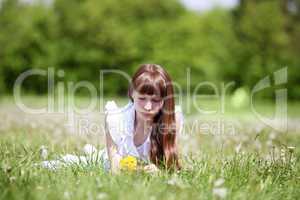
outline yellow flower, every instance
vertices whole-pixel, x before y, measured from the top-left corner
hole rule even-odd
[[[127,156],[123,158],[120,161],[120,167],[122,170],[126,170],[131,171],[137,170],[137,159],[133,156]]]

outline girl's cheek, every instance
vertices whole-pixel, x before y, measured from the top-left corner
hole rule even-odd
[[[136,100],[138,101],[135,101],[135,109],[139,111],[141,111],[144,105],[144,102],[140,100]]]

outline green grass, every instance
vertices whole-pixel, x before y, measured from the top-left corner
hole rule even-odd
[[[266,160],[264,156],[257,152],[234,153],[225,155],[222,151],[215,152],[212,149],[210,154],[206,153],[197,156],[191,155],[182,156],[182,162],[184,167],[182,171],[178,173],[172,174],[163,171],[156,175],[151,175],[143,173],[120,174],[113,176],[104,172],[101,167],[93,166],[86,168],[70,167],[60,169],[56,171],[51,171],[33,166],[37,162],[41,161],[39,154],[39,145],[45,145],[50,147],[50,158],[65,151],[60,145],[51,144],[49,138],[41,136],[37,133],[33,135],[17,135],[13,132],[1,136],[1,145],[0,156],[1,160],[0,183],[0,199],[135,199],[139,198],[148,199],[211,199],[217,197],[213,194],[214,182],[221,177],[226,181],[219,187],[226,188],[227,192],[227,198],[232,199],[297,199],[300,194],[299,186],[300,180],[299,152],[290,152],[286,149],[284,157],[273,157],[274,160]],[[76,151],[76,144],[66,138],[67,142],[61,142],[64,144],[69,143],[69,152],[72,148]]]
[[[62,128],[60,133],[55,130],[62,127],[56,124],[48,127],[53,122],[40,116],[32,119],[21,115],[16,111],[10,110],[7,101],[2,101],[0,108],[0,199],[112,199],[221,199],[215,192],[220,188],[226,191],[225,199],[300,199],[300,130],[296,128],[290,130],[285,133],[279,133],[266,126],[256,131],[255,123],[250,125],[246,122],[241,123],[238,134],[232,135],[218,135],[195,132],[187,132],[180,139],[179,144],[181,161],[183,168],[179,173],[170,173],[164,170],[157,174],[147,174],[142,172],[124,173],[117,175],[111,175],[103,171],[100,166],[94,165],[85,168],[76,166],[64,168],[54,171],[50,171],[33,165],[43,160],[40,155],[40,147],[43,145],[47,147],[49,154],[47,159],[55,159],[59,154],[74,153],[82,154],[81,149],[85,143],[91,143],[100,148],[104,147],[103,137],[96,135],[72,135]],[[33,121],[38,125],[34,126],[29,125],[26,120]],[[43,102],[39,99],[35,98],[35,102]],[[224,178],[224,183],[217,183]],[[273,105],[266,104],[270,109]]]

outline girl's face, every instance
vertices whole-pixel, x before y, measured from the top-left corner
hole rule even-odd
[[[154,95],[149,95],[145,94],[145,95],[137,93],[138,92],[133,92],[133,95],[132,95],[134,102],[134,106],[137,113],[137,114],[145,120],[152,120],[158,112],[159,112],[163,105],[163,100],[160,96]]]

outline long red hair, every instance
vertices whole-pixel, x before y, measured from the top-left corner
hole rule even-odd
[[[163,100],[163,106],[159,113],[154,117],[153,126],[150,138],[150,158],[151,162],[158,166],[162,166],[168,169],[175,169],[177,170],[181,168],[178,159],[178,155],[176,142],[175,115],[175,106],[174,93],[173,88],[172,81],[169,75],[161,66],[154,64],[142,64],[133,76],[128,91],[128,95],[132,102],[133,101],[132,92],[135,91],[141,94],[151,95],[156,94],[160,95]]]

